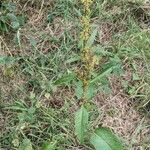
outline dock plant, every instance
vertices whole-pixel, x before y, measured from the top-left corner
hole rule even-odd
[[[95,2],[92,0],[80,0],[81,11],[81,15],[79,19],[80,21],[80,33],[79,40],[81,59],[81,66],[79,69],[77,77],[80,81],[82,86],[82,90],[81,96],[79,99],[79,108],[76,113],[75,116],[75,133],[81,145],[85,145],[86,141],[90,139],[90,142],[96,150],[123,150],[123,147],[120,141],[112,132],[109,128],[101,126],[93,130],[95,130],[96,131],[91,131],[94,129],[89,129],[90,118],[90,114],[87,107],[89,103],[89,100],[87,96],[89,91],[89,87],[91,82],[91,73],[94,68],[96,60],[96,58],[93,54],[92,51],[94,40],[96,36],[96,30],[92,33],[91,25],[90,23],[91,9],[91,5]]]

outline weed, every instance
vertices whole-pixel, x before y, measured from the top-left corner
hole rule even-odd
[[[42,150],[53,149],[66,150],[87,149],[85,150],[99,149],[101,137],[106,148],[108,146],[107,142],[111,144],[112,139],[116,142],[115,146],[119,145],[117,136],[114,136],[113,132],[120,137],[124,144],[124,149],[149,149],[149,125],[148,121],[149,113],[149,54],[149,12],[147,4],[139,0],[132,2],[128,0],[95,0],[89,7],[91,11],[85,18],[85,9],[83,9],[83,1],[60,0],[54,1],[50,0],[46,1],[34,0],[18,0],[11,3],[4,1],[1,4],[1,12],[0,19],[6,26],[5,31],[0,28],[0,133],[0,149],[9,150],[36,149]],[[15,18],[14,20],[7,14],[13,14]],[[13,24],[18,25],[17,28],[13,28]],[[5,18],[7,20],[1,20],[1,16]],[[76,121],[76,128],[74,125],[74,118]],[[14,41],[11,35],[15,34]],[[83,32],[85,27],[88,32]],[[26,17],[24,22],[24,13]],[[86,80],[82,80],[84,76]]]
[[[9,30],[14,29],[12,30],[17,30],[19,27],[25,23],[25,17],[22,15],[17,15],[15,11],[16,9],[15,4],[11,2],[7,3],[6,1],[6,3],[2,3],[0,7],[1,12],[0,21],[0,31],[3,32],[9,32]]]
[[[79,79],[81,80],[81,84],[80,88],[82,89],[81,97],[79,103],[81,107],[76,113],[75,118],[75,132],[81,144],[85,143],[84,142],[85,136],[87,132],[88,128],[89,117],[89,113],[86,107],[87,107],[88,101],[88,100],[92,97],[87,95],[89,91],[91,96],[92,86],[90,85],[93,85],[100,77],[98,76],[91,80],[91,75],[90,75],[94,68],[96,61],[96,57],[92,56],[91,53],[92,45],[94,41],[95,37],[97,33],[96,29],[90,37],[90,33],[91,31],[90,24],[90,18],[91,12],[90,7],[93,1],[89,0],[81,0],[82,9],[81,24],[80,43],[81,41],[81,59],[82,63],[81,66],[81,70],[79,70]],[[111,130],[108,129],[100,126],[101,127],[97,128],[91,136],[91,140],[90,140],[92,144],[96,150],[103,149],[112,149],[119,150],[123,149],[123,147],[119,140],[118,141],[117,137],[112,134]],[[113,61],[109,64],[108,62],[108,67],[104,68],[105,72],[100,74],[101,77],[106,75],[116,69],[113,66],[111,69],[110,65],[113,65]]]

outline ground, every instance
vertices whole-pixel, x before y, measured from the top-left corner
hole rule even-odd
[[[0,150],[16,150],[26,136],[33,144],[33,149],[37,150],[41,146],[44,141],[55,142],[58,150],[93,150],[92,146],[88,142],[83,146],[81,146],[74,135],[74,113],[78,107],[78,100],[75,88],[76,82],[62,77],[78,70],[80,51],[78,47],[79,24],[80,6],[78,0],[73,1],[63,0],[54,1],[50,0],[37,1],[33,0],[26,1],[22,0],[14,1],[16,7],[13,13],[17,16],[21,15],[24,19],[22,25],[17,29],[10,28],[8,32],[0,32],[0,114]],[[150,117],[149,113],[150,109],[149,96],[150,92],[149,71],[149,62],[150,32],[149,28],[150,22],[150,5],[149,1],[140,1],[118,0],[113,1],[105,0],[100,2],[96,0],[92,6],[91,25],[98,27],[98,33],[94,44],[97,48],[94,51],[99,61],[92,74],[94,78],[117,65],[113,70],[100,80],[96,80],[96,90],[92,96],[92,104],[96,104],[96,108],[90,110],[91,122],[91,129],[100,125],[109,127],[120,137],[125,144],[126,150],[150,150]]]

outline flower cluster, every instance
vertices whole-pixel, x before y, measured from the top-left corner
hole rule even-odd
[[[80,19],[81,30],[80,33],[80,41],[82,42],[81,51],[81,59],[82,63],[81,70],[79,74],[79,76],[82,82],[83,86],[83,92],[81,100],[80,100],[82,104],[85,103],[86,103],[86,95],[88,86],[88,82],[90,77],[90,73],[93,67],[93,58],[90,51],[91,48],[87,46],[87,43],[90,36],[90,13],[91,15],[90,7],[92,3],[92,0],[81,0],[82,6],[82,15]]]
[[[90,13],[90,5],[92,4],[92,0],[81,0],[81,2],[83,5],[83,12],[87,15],[91,14]]]
[[[81,29],[82,31],[80,33],[80,38],[83,42],[84,43],[88,40],[89,36],[90,28],[90,21],[89,17],[85,16],[82,16],[80,20],[81,25]]]

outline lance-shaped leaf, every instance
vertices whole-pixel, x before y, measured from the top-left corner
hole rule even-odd
[[[58,79],[54,82],[55,85],[59,85],[71,82],[74,78],[75,80],[75,75],[72,73],[65,75]]]
[[[75,117],[75,132],[77,136],[77,137],[82,145],[83,141],[84,143],[85,133],[87,129],[89,115],[88,112],[84,106],[82,105],[80,109],[76,112]]]
[[[118,138],[113,134],[109,128],[99,127],[101,128],[96,129],[92,136],[90,141],[96,150],[123,150],[123,148],[122,144]]]
[[[91,35],[87,42],[87,46],[86,44],[87,47],[91,47],[93,44],[96,38],[97,32],[98,32],[98,28],[96,28]]]
[[[105,77],[106,77],[112,72],[115,67],[113,67],[115,66],[111,67],[106,70],[100,74],[90,81],[90,84],[93,84],[99,81]]]

